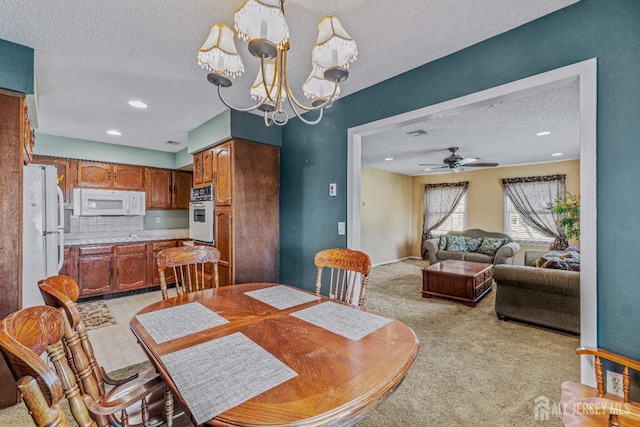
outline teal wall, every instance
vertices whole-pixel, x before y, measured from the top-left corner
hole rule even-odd
[[[231,135],[231,114],[230,110],[225,110],[225,111],[192,130],[188,134],[188,152],[191,154],[201,150],[215,143],[228,139]]]
[[[188,153],[188,148],[187,148],[175,153],[175,159],[174,163],[176,169],[191,170],[193,169],[193,156]]]
[[[315,278],[314,255],[320,249],[346,246],[346,238],[336,234],[336,223],[346,219],[347,128],[441,102],[595,57],[598,61],[597,150],[597,229],[598,336],[600,346],[636,358],[640,357],[640,334],[636,331],[640,320],[640,287],[637,283],[640,271],[637,255],[640,227],[636,212],[640,212],[640,197],[636,196],[635,185],[640,179],[640,11],[640,0],[583,0],[571,6],[510,31],[346,97],[336,102],[319,125],[310,127],[294,119],[284,128],[281,155],[281,251],[280,276],[282,282],[312,289]],[[338,183],[338,198],[328,198],[327,189],[330,182]]]
[[[0,88],[27,94],[34,94],[34,50],[30,48],[0,39]]]
[[[99,142],[44,134],[36,133],[34,150],[36,154],[69,158],[128,164],[172,169],[176,168],[176,154],[162,151]]]

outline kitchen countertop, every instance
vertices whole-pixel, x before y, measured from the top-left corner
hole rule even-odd
[[[132,231],[128,232],[90,233],[65,233],[64,238],[64,246],[88,245],[135,242],[158,240],[179,239],[189,239],[189,231],[187,227],[186,229],[145,230]]]

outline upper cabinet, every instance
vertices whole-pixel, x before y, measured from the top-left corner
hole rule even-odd
[[[164,169],[146,168],[146,209],[189,209],[190,190],[192,185],[192,176],[191,172],[183,171],[175,171]]]
[[[78,161],[77,178],[78,187],[142,191],[144,190],[144,168],[139,166],[124,165],[98,162],[82,161]]]
[[[215,203],[217,206],[230,205],[232,197],[232,142],[227,142],[214,148],[213,173],[215,187]]]
[[[213,164],[214,148],[210,148],[203,151],[193,154],[194,159],[193,184],[197,186],[202,185],[212,184],[214,179]]]
[[[59,187],[62,189],[66,203],[71,200],[73,190],[77,185],[77,181],[76,177],[77,171],[77,160],[64,158],[59,158],[34,155],[32,160],[36,163],[53,165],[57,167],[58,183]]]

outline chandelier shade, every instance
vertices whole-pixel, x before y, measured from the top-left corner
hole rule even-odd
[[[280,0],[246,0],[244,4],[236,11],[234,16],[235,28],[238,34],[238,37],[244,41],[258,39],[262,39],[266,40],[281,48],[289,39],[289,29],[282,10]]]
[[[322,121],[324,109],[329,108],[340,93],[340,84],[348,79],[347,66],[356,60],[357,52],[356,43],[345,30],[337,16],[325,16],[318,22],[318,38],[312,49],[312,70],[302,87],[303,94],[311,100],[311,106],[305,105],[295,98],[289,85],[288,70],[288,54],[290,49],[289,30],[284,14],[284,0],[243,0],[242,6],[234,13],[235,34],[228,25],[214,24],[207,39],[198,53],[198,63],[210,72],[207,76],[208,81],[217,87],[218,97],[223,104],[233,110],[247,112],[256,110],[263,113],[265,125],[284,126],[288,121],[291,110],[303,123],[313,125]],[[255,103],[247,107],[238,107],[230,104],[223,96],[224,89],[233,86],[233,79],[243,73],[244,67],[234,41],[234,35],[246,42],[249,53],[259,60],[260,64],[257,76],[249,89],[249,94]],[[312,120],[302,113],[314,110],[317,114]]]
[[[240,75],[244,72],[244,67],[242,59],[238,53],[234,40],[234,31],[229,27],[222,24],[214,24],[211,28],[209,35],[207,39],[200,49],[197,56],[199,65],[206,69],[215,73],[222,74],[232,77],[236,77]]]
[[[325,16],[318,22],[318,37],[312,51],[312,63],[323,69],[334,67],[348,68],[349,64],[355,61],[357,57],[357,47],[355,42],[349,35],[343,27],[339,19],[334,16]]]
[[[321,68],[314,66],[312,71],[303,85],[303,92],[306,97],[310,99],[321,99],[325,100],[330,98],[333,93],[333,99],[339,98],[340,91],[340,87],[335,83],[328,81],[324,78],[324,72]],[[334,93],[335,88],[335,95]]]

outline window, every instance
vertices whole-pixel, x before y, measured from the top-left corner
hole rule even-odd
[[[505,197],[505,226],[506,234],[508,234],[517,242],[532,245],[541,245],[548,246],[555,240],[553,238],[544,235],[525,222],[523,216],[517,212],[510,199],[506,194]],[[535,212],[540,216],[552,216],[551,212],[547,210]]]
[[[466,221],[467,217],[466,206],[466,201],[467,195],[465,193],[456,207],[454,211],[438,229],[432,230],[432,235],[436,237],[449,231],[462,231],[466,229]]]

